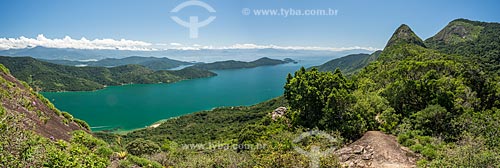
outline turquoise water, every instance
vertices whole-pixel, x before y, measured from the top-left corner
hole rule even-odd
[[[214,71],[219,75],[214,77],[200,79],[188,80],[170,84],[139,84],[119,86],[112,86],[102,90],[87,92],[46,92],[42,94],[54,103],[56,107],[88,122],[93,131],[108,130],[130,130],[139,128],[143,128],[159,120],[171,118],[198,111],[211,109],[215,107],[227,106],[251,105],[282,95],[283,93],[283,87],[286,80],[286,74],[295,72],[302,66],[318,65],[313,62],[302,62],[298,64],[288,64],[273,66],[260,67],[248,69],[226,70]]]

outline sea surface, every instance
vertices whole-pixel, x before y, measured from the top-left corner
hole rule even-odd
[[[138,84],[118,86],[111,86],[101,90],[84,92],[47,92],[41,93],[46,97],[59,109],[71,113],[74,117],[85,120],[91,127],[93,131],[126,131],[146,127],[160,120],[204,110],[209,110],[216,107],[227,106],[253,105],[279,96],[283,94],[287,74],[296,72],[301,66],[308,67],[326,62],[332,58],[316,57],[314,58],[300,59],[298,64],[291,63],[273,66],[266,66],[246,69],[224,70],[213,71],[219,76],[207,78],[188,80],[167,84]]]

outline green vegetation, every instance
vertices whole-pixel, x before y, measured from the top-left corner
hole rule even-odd
[[[250,107],[226,107],[218,108],[208,111],[199,112],[163,121],[159,127],[139,130],[123,135],[100,132],[95,134],[111,144],[118,146],[126,146],[128,152],[138,154],[143,157],[157,162],[164,166],[187,167],[291,167],[297,166],[306,168],[309,164],[310,159],[294,150],[292,140],[300,135],[305,129],[291,127],[289,119],[282,117],[275,121],[271,117],[270,112],[279,107],[288,105],[282,96]],[[307,138],[298,146],[307,150],[314,145],[324,148],[342,144],[342,139],[337,132],[328,132],[333,136],[338,138],[338,144],[327,143],[324,138],[313,137]],[[336,156],[322,157],[321,166],[330,167],[339,167]],[[152,152],[157,150],[160,145],[160,152]]]
[[[72,133],[72,137],[69,141],[57,140],[53,140],[43,137],[23,128],[19,123],[23,120],[21,116],[15,116],[5,112],[0,105],[0,166],[3,167],[90,167],[103,168],[109,166],[112,160],[118,161],[120,165],[129,165],[124,167],[142,166],[161,167],[158,163],[146,159],[131,155],[121,159],[116,156],[118,152],[122,149],[111,146],[102,140],[94,137],[90,134],[83,131],[76,131]]]
[[[347,77],[356,73],[360,70],[368,65],[372,62],[376,61],[379,56],[381,52],[382,51],[377,51],[371,54],[353,54],[338,58],[334,59],[316,67],[318,70],[323,72],[328,71],[335,72],[336,69],[340,69]]]
[[[87,132],[90,128],[86,122],[75,118],[70,114],[66,112],[62,112],[57,109],[45,98],[40,94],[33,91],[26,83],[18,81],[9,74],[7,68],[0,72],[0,163],[0,167],[93,167],[102,168],[110,166],[111,162],[128,167],[141,166],[148,167],[162,167],[159,163],[147,159],[132,155],[118,155],[126,150],[119,146],[112,146],[102,140],[95,137]],[[4,68],[1,63],[0,68]]]
[[[403,24],[399,27],[398,27],[396,31],[391,37],[387,43],[385,48],[392,47],[390,46],[395,46],[403,44],[412,44],[417,45],[423,47],[425,47],[425,45],[421,38],[418,37],[411,29],[408,25],[404,24]]]
[[[458,19],[451,22],[442,30],[439,33],[425,41],[426,45],[432,48],[448,54],[456,54],[464,56],[464,58],[477,63],[482,68],[484,72],[498,75],[500,72],[500,60],[498,56],[500,53],[500,41],[498,40],[500,37],[500,23],[489,23],[476,21],[472,21],[464,19]]]
[[[289,103],[292,111],[293,125],[338,131],[346,138],[354,140],[368,130],[382,130],[399,136],[397,141],[425,157],[418,164],[423,167],[486,167],[500,164],[499,130],[500,126],[498,119],[500,104],[500,85],[497,74],[486,73],[474,62],[464,57],[468,55],[449,55],[436,50],[426,48],[408,27],[403,25],[396,31],[377,61],[372,63],[350,79],[346,79],[339,71],[323,73],[319,72],[315,69],[308,71],[302,69],[296,72],[294,76],[289,75],[285,89],[285,96]],[[486,53],[499,49],[495,47],[482,51]],[[497,43],[500,38],[494,39]],[[454,47],[451,45],[442,47]]]
[[[249,62],[237,61],[231,60],[227,61],[223,61],[211,63],[197,64],[191,67],[195,68],[207,70],[214,70],[231,69],[252,68],[262,66],[276,65],[283,64],[291,62],[293,62],[293,60],[289,59],[287,59],[287,61],[272,59],[265,57],[264,57],[257,60]]]
[[[73,132],[73,138],[67,141],[46,138],[34,133],[31,129],[36,130],[37,124],[37,120],[42,121],[44,126],[49,118],[55,120],[51,111],[39,111],[44,108],[36,104],[36,99],[31,99],[36,95],[28,91],[32,89],[24,83],[13,81],[12,77],[8,75],[8,70],[4,69],[0,74],[1,85],[0,90],[2,94],[0,106],[0,167],[106,167],[109,163],[110,152],[104,152],[109,150],[107,144],[103,141],[93,137],[89,134],[81,130]],[[63,121],[68,121],[64,124],[68,124],[75,119],[70,114],[63,112]],[[29,119],[30,111],[36,111],[35,117]],[[23,108],[19,108],[21,106],[29,112],[24,112]],[[21,86],[26,88],[20,89]],[[5,68],[1,64],[0,67]],[[87,124],[83,121],[82,124]],[[56,113],[57,116],[61,115]],[[54,128],[58,132],[59,130]],[[92,146],[87,144],[93,144]]]
[[[9,68],[8,70],[3,64],[0,64],[0,69],[3,73],[10,74]]]
[[[444,49],[427,48],[408,26],[402,25],[394,34],[384,51],[364,57],[360,60],[351,60],[351,56],[325,64],[322,68],[336,68],[336,70],[319,71],[315,68],[308,70],[302,69],[287,77],[284,97],[249,107],[220,108],[209,111],[196,113],[165,121],[160,126],[136,131],[122,136],[103,133],[97,134],[112,144],[117,144],[121,141],[131,142],[138,138],[143,138],[157,144],[161,151],[155,154],[143,155],[164,165],[174,165],[178,167],[225,167],[229,165],[241,167],[307,167],[309,159],[293,150],[293,146],[298,145],[309,150],[312,144],[326,148],[325,144],[337,146],[356,140],[367,131],[379,130],[396,135],[398,142],[422,156],[417,165],[421,167],[489,167],[500,164],[500,109],[500,86],[498,74],[491,73],[481,67],[486,66],[465,58],[464,54],[443,52]],[[317,129],[326,131],[340,142],[336,144],[322,142],[320,138],[314,137],[298,144],[291,141],[304,131]],[[322,167],[339,167],[339,160],[334,156],[323,158],[320,162]],[[281,105],[290,108],[285,115],[274,120],[269,113]],[[245,148],[243,144],[265,144],[265,148]],[[338,68],[343,68],[351,72],[347,78]],[[189,144],[201,145],[205,148],[189,148]],[[340,62],[350,60],[348,65],[342,67]],[[488,52],[499,48],[491,48],[482,52]],[[236,143],[236,148],[231,148]]]
[[[491,23],[473,22],[461,19],[450,23],[454,28],[442,30],[443,42],[433,43],[432,39],[423,43],[408,26],[404,25],[397,29],[378,58],[347,78],[340,70],[321,72],[314,68],[307,70],[303,68],[287,77],[284,96],[248,107],[223,107],[165,120],[158,126],[134,131],[123,135],[100,132],[95,134],[100,140],[83,131],[75,131],[69,141],[52,141],[22,130],[19,124],[23,116],[10,115],[0,105],[0,139],[0,166],[5,167],[52,167],[103,167],[111,164],[110,159],[122,167],[171,167],[308,167],[310,159],[294,150],[294,146],[313,151],[313,145],[322,149],[341,146],[356,140],[367,131],[380,130],[397,136],[397,141],[422,156],[416,166],[423,167],[494,167],[500,164],[500,79],[489,59],[498,59],[499,38],[488,38],[485,34],[495,37],[498,32],[492,32],[499,24]],[[302,132],[320,130],[335,138],[337,142],[330,142],[324,138],[313,136],[308,137],[299,142],[293,142]],[[112,75],[116,81],[127,81],[126,77],[140,79],[136,72],[127,69],[139,67],[132,66],[113,69],[127,75]],[[320,158],[320,167],[340,167],[337,156],[332,155]],[[275,116],[271,113],[279,107],[288,107],[282,116]],[[14,101],[29,110],[31,102],[20,99]],[[55,110],[67,120],[76,121],[71,115]],[[15,83],[1,82],[3,88],[15,88]],[[198,73],[200,69],[185,69],[186,73]],[[2,98],[9,99],[12,95],[2,94]],[[470,47],[466,52],[458,46]],[[457,39],[456,34],[466,39]],[[482,48],[476,50],[476,46],[486,46]]]
[[[25,81],[31,86],[37,90],[46,91],[84,91],[101,89],[109,85],[116,85],[136,83],[140,84],[155,83],[169,83],[187,79],[200,78],[214,76],[217,74],[208,71],[187,69],[188,70],[170,71],[163,70],[155,71],[139,65],[127,65],[110,68],[98,67],[78,67],[59,65],[40,61],[27,57],[0,57],[0,63],[9,68],[14,76],[19,79]]]
[[[75,137],[68,142],[61,140],[53,141],[35,134],[29,131],[24,130],[19,123],[21,121],[21,117],[15,116],[8,114],[2,114],[0,126],[0,166],[5,167],[106,167],[110,163],[109,159],[110,153],[102,151],[110,150],[102,140],[99,140],[84,132],[75,132],[73,136]],[[85,144],[92,141],[93,142],[103,142],[92,146],[86,146]]]
[[[154,142],[149,140],[146,140],[139,138],[136,139],[126,145],[126,148],[128,152],[134,155],[138,155],[151,154],[156,153],[160,151],[160,146]]]
[[[151,140],[159,144],[163,144],[164,140],[169,140],[174,141],[177,143],[204,143],[210,141],[223,141],[233,139],[237,139],[240,132],[246,125],[253,124],[257,122],[277,107],[286,105],[283,98],[277,98],[254,106],[248,107],[224,107],[218,108],[208,111],[204,111],[186,115],[164,121],[159,127],[139,130],[129,133],[123,137],[127,142],[137,138],[142,138],[147,140]],[[96,135],[100,136],[98,132]],[[115,139],[109,139],[112,141]]]

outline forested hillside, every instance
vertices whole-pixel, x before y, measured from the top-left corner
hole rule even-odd
[[[425,40],[425,44],[429,47],[445,53],[462,55],[466,59],[470,60],[478,64],[482,68],[485,73],[496,74],[497,76],[500,72],[500,23],[490,23],[477,21],[473,21],[465,19],[458,19],[451,22],[437,34],[429,39]]]
[[[329,71],[333,72],[337,69],[339,69],[346,75],[351,75],[358,72],[363,68],[370,64],[372,62],[376,61],[379,56],[381,52],[382,51],[377,51],[371,54],[353,54],[338,58],[329,61],[321,65],[316,67],[319,71]]]
[[[131,56],[133,57],[119,58],[121,59],[113,58],[108,58],[96,61],[80,61],[58,60],[49,60],[39,59],[42,61],[48,62],[56,64],[66,65],[73,66],[81,66],[83,65],[88,66],[107,67],[111,67],[127,65],[132,64],[141,65],[147,68],[154,70],[165,70],[178,67],[184,65],[189,65],[193,63],[174,60],[167,58],[147,57]]]
[[[293,60],[287,59],[287,61],[281,60],[272,59],[265,57],[250,62],[238,61],[231,60],[227,61],[221,61],[212,63],[198,64],[191,66],[194,68],[208,70],[216,70],[231,69],[252,68],[260,66],[265,66],[283,64],[291,62],[293,62]]]
[[[126,65],[109,68],[101,67],[79,67],[60,65],[41,61],[28,57],[4,57],[0,56],[0,63],[5,65],[15,77],[26,82],[38,91],[85,91],[101,89],[106,86],[128,84],[169,83],[187,79],[200,78],[213,76],[217,75],[211,71],[187,69],[172,71],[163,70],[157,71],[152,70],[140,65]]]

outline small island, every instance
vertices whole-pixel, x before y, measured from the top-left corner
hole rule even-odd
[[[295,61],[289,58],[288,58],[284,60],[273,59],[266,57],[264,57],[250,62],[238,61],[232,60],[215,62],[211,63],[206,63],[198,64],[191,66],[194,68],[206,70],[218,70],[231,69],[252,68],[262,66],[269,66],[283,64],[293,62]]]

